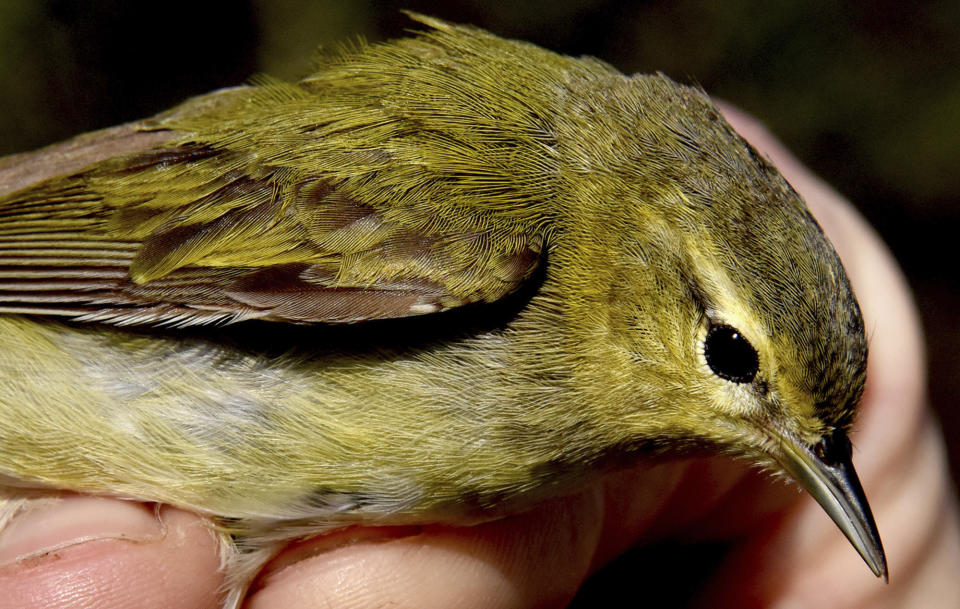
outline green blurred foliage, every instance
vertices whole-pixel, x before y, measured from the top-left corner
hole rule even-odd
[[[702,0],[630,2],[623,0],[535,0],[509,3],[456,0],[440,3],[415,0],[336,2],[329,0],[263,0],[139,3],[116,0],[0,0],[0,154],[32,149],[78,133],[151,115],[193,94],[240,83],[259,71],[290,79],[306,72],[313,49],[361,37],[371,40],[400,36],[417,26],[399,11],[409,9],[486,28],[503,36],[525,39],[564,53],[595,55],[628,72],[662,71],[680,81],[695,83],[763,119],[804,161],[851,199],[880,231],[902,263],[917,293],[931,351],[931,398],[941,417],[950,443],[960,447],[960,413],[951,407],[960,389],[960,332],[955,312],[960,306],[960,287],[952,241],[960,223],[960,3],[953,1],[907,3],[882,0],[873,2]],[[647,549],[644,582],[654,581],[691,555],[682,549]],[[578,606],[587,607],[631,589],[628,576],[623,590],[597,583]],[[678,606],[677,597],[660,605],[649,596],[652,606]],[[960,465],[960,450],[953,450],[954,472]]]

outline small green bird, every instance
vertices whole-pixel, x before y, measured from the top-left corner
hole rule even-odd
[[[314,73],[296,84],[268,80],[195,98],[150,120],[79,138],[69,146],[100,151],[39,181],[12,186],[8,173],[0,199],[0,475],[7,516],[25,501],[24,488],[62,488],[170,503],[210,515],[223,531],[230,607],[238,604],[252,575],[285,541],[351,524],[467,523],[507,514],[568,491],[627,461],[705,449],[737,456],[794,478],[815,497],[877,575],[887,576],[883,547],[851,460],[848,432],[864,386],[867,348],[861,314],[839,259],[800,198],[774,169],[734,132],[703,93],[658,75],[625,76],[599,60],[570,58],[474,29],[414,15],[431,29],[413,38],[347,48],[320,58]]]

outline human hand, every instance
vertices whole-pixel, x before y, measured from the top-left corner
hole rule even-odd
[[[673,537],[688,539],[736,539],[733,550],[710,582],[689,582],[703,587],[698,600],[705,606],[938,607],[960,597],[955,573],[960,565],[960,531],[940,435],[925,406],[923,354],[918,323],[905,283],[885,249],[847,203],[804,169],[757,125],[733,109],[726,109],[731,122],[769,156],[805,198],[842,256],[861,303],[871,341],[867,391],[854,436],[856,462],[887,550],[891,581],[887,586],[874,578],[823,511],[809,497],[725,459],[692,459],[643,465],[607,476],[603,482],[567,498],[550,501],[515,517],[465,528],[440,526],[351,529],[291,546],[269,565],[249,592],[248,608],[313,606],[321,602],[338,607],[559,607],[567,604],[587,575],[635,544]],[[176,509],[101,498],[69,496],[59,501],[40,502],[13,520],[0,537],[0,607],[215,607],[220,583],[216,542],[201,517]]]

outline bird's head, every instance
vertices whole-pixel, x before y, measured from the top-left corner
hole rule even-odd
[[[669,448],[709,446],[743,457],[796,480],[822,505],[878,577],[886,574],[885,556],[871,513],[852,463],[848,435],[865,383],[867,345],[861,313],[840,260],[802,200],[773,167],[736,134],[700,92],[674,85],[662,77],[633,77],[631,86],[641,89],[635,106],[624,104],[623,115],[635,122],[637,136],[612,143],[619,160],[605,162],[602,169],[617,179],[599,179],[594,189],[610,206],[592,222],[605,226],[600,232],[584,217],[574,225],[604,236],[603,250],[616,252],[598,277],[574,277],[584,288],[591,280],[610,287],[596,295],[610,306],[593,305],[584,316],[591,332],[601,333],[610,350],[601,367],[585,374],[606,375],[611,401],[633,403],[633,409],[619,412],[621,425],[644,430],[637,437],[662,437]],[[581,259],[588,254],[579,250],[571,255]]]

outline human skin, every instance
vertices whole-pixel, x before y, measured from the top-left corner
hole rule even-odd
[[[706,607],[790,607],[875,608],[951,606],[960,595],[960,528],[941,435],[926,405],[924,353],[917,315],[902,274],[879,239],[847,202],[804,168],[757,123],[732,108],[723,107],[730,122],[777,166],[809,204],[841,255],[862,307],[870,340],[867,389],[854,433],[855,461],[886,547],[891,583],[876,580],[819,506],[792,486],[752,471],[745,464],[719,458],[694,458],[643,465],[612,474],[576,495],[546,502],[526,514],[466,528],[440,526],[352,529],[293,545],[269,564],[250,590],[246,607],[259,609],[325,606],[333,607],[500,608],[561,607],[570,601],[585,577],[631,547],[665,539],[732,540],[732,549],[710,581],[689,583],[702,587],[696,601]],[[202,517],[167,506],[70,495],[19,515],[0,535],[0,609],[42,607],[216,607],[220,582],[216,544]]]

